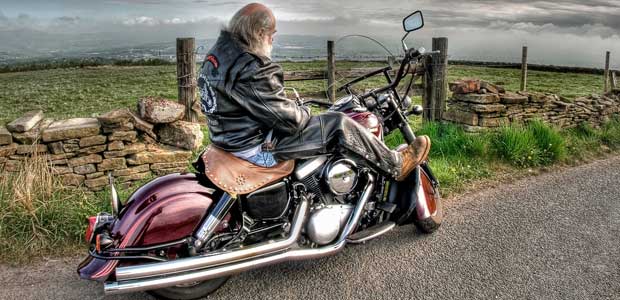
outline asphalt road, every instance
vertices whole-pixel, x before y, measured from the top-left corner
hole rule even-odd
[[[443,226],[433,235],[420,235],[411,227],[403,227],[365,245],[348,247],[339,255],[319,260],[284,264],[235,276],[209,299],[495,299],[620,299],[620,158],[612,158],[587,165],[526,179],[446,201],[446,216]],[[0,266],[0,299],[152,299],[143,293],[103,297],[102,287],[98,283],[79,281],[74,271],[79,258],[68,258],[19,269]]]

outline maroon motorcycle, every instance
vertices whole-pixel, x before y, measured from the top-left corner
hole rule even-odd
[[[442,208],[437,181],[426,163],[418,166],[404,182],[395,182],[339,153],[280,163],[274,168],[258,167],[211,146],[194,165],[199,172],[167,175],[156,179],[139,188],[123,205],[119,200],[111,180],[112,214],[102,213],[89,219],[86,238],[90,245],[89,256],[79,265],[78,272],[81,278],[103,282],[105,293],[110,294],[144,291],[163,299],[193,299],[206,296],[222,286],[232,274],[287,261],[314,259],[338,253],[348,244],[359,244],[383,235],[395,227],[413,223],[421,232],[432,233],[442,223]],[[393,79],[390,66],[360,77],[340,87],[347,94],[328,109],[345,113],[380,138],[398,129],[408,144],[416,138],[406,117],[423,113],[420,106],[411,106],[411,99],[407,96],[416,73],[410,71],[425,55],[422,50],[408,49],[402,39],[405,55]],[[372,76],[384,74],[388,85],[365,93],[356,93],[352,86]],[[418,10],[403,20],[404,29],[408,33],[424,26],[422,15]],[[397,87],[409,74],[411,78],[404,95],[400,95]]]

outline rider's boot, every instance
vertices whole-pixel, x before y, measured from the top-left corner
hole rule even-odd
[[[431,146],[431,142],[429,136],[418,136],[409,146],[398,152],[401,154],[402,160],[402,166],[400,176],[395,179],[398,181],[404,181],[415,167],[419,165],[426,160],[430,150]]]

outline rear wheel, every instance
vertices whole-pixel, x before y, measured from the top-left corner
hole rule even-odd
[[[421,232],[428,233],[432,233],[439,228],[443,220],[443,211],[440,193],[438,187],[434,187],[428,175],[422,168],[421,173],[421,186],[430,215],[429,217],[422,219],[419,218],[416,210],[414,223]]]
[[[198,299],[205,297],[214,292],[219,288],[226,283],[230,276],[219,278],[187,284],[147,291],[146,292],[159,299],[182,300]]]

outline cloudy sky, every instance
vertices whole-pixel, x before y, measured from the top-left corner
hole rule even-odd
[[[335,38],[346,34],[363,33],[386,40],[397,41],[402,34],[401,19],[410,12],[419,9],[425,13],[426,28],[413,34],[409,44],[429,46],[432,36],[447,36],[450,40],[450,58],[495,61],[515,61],[519,58],[521,45],[529,45],[531,61],[538,63],[602,67],[605,51],[612,51],[613,65],[620,69],[620,0],[569,0],[547,1],[523,0],[383,0],[379,1],[343,0],[270,0],[262,2],[273,9],[278,19],[278,34],[316,35]],[[251,1],[215,0],[0,0],[0,51],[16,39],[42,43],[72,37],[94,38],[109,42],[142,43],[172,40],[178,36],[193,36],[199,38],[214,38],[221,26],[238,8]]]

